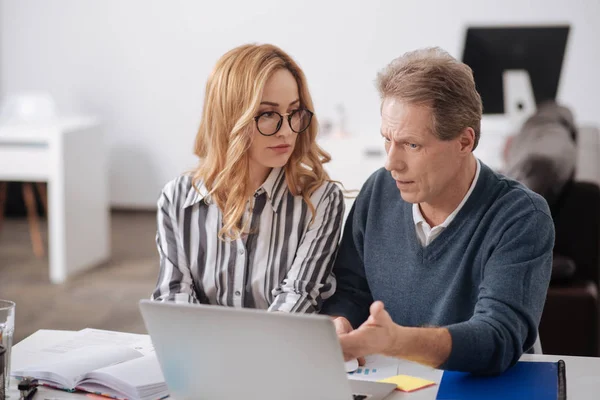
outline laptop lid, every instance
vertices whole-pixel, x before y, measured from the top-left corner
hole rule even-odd
[[[148,300],[141,300],[140,308],[171,394],[177,400],[193,399],[228,400],[243,399],[286,400],[305,400],[311,398],[322,400],[351,400],[352,395],[344,364],[342,353],[333,324],[329,317],[318,315],[275,313],[248,309],[238,309],[216,306],[153,302]]]

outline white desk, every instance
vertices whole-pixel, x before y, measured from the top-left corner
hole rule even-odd
[[[580,400],[591,399],[597,399],[600,391],[600,358],[594,358],[544,355],[524,355],[521,360],[530,361],[556,361],[562,358],[566,364],[567,390],[567,398]],[[12,369],[14,370],[38,361],[44,361],[36,354],[36,350],[48,347],[71,338],[73,331],[39,331],[14,346],[12,353]],[[439,383],[442,375],[442,371],[405,361],[398,361],[398,373],[410,375],[432,380]],[[411,393],[405,393],[397,391],[387,398],[390,400],[406,399],[417,400],[435,399],[438,389],[437,385]],[[82,394],[73,394],[41,387],[36,398],[41,399],[68,400],[87,397]],[[9,394],[11,400],[18,399],[17,390],[17,381],[12,379]]]
[[[108,259],[109,255],[109,221],[107,169],[103,131],[95,119],[79,117],[53,120],[31,123],[15,123],[0,125],[0,181],[21,181],[48,182],[48,224],[50,280],[54,283],[61,283],[71,274],[91,267]]]

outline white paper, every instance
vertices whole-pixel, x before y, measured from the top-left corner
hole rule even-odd
[[[380,356],[367,356],[365,365],[360,367],[355,371],[347,374],[349,379],[372,381],[376,381],[397,375],[398,375],[398,370],[399,360]]]
[[[147,355],[155,355],[155,351],[151,339],[148,335],[142,335],[143,337],[139,341],[132,343],[129,347],[141,353],[146,356]]]
[[[145,353],[142,350],[148,351],[149,346],[151,349],[151,343],[148,335],[144,335],[127,333],[86,328],[74,334],[72,338],[41,350],[41,351],[46,352],[63,354],[74,350],[78,350],[89,346],[106,345],[128,346],[134,348],[139,347],[138,351]]]
[[[88,344],[93,337],[93,343],[105,343],[109,339],[108,344],[113,344],[113,339],[121,337],[116,342],[122,342],[123,339],[131,344],[125,346],[131,348],[145,355],[154,354],[154,351],[150,337],[144,334],[135,334],[98,330],[89,328],[77,332],[73,331],[63,331],[41,330],[35,333],[22,341],[24,346],[17,345],[13,350],[15,350],[12,355],[12,370],[18,370],[33,365],[61,360],[66,353],[60,351],[65,350],[65,346],[79,348],[85,347],[85,342],[81,343],[83,339],[87,338]]]

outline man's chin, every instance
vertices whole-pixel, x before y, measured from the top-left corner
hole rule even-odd
[[[412,193],[400,190],[399,191],[401,196],[404,201],[410,203],[414,204],[416,203],[420,203],[420,201],[416,193]]]

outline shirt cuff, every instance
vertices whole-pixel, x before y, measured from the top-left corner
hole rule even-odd
[[[268,311],[293,312],[301,312],[308,313],[315,312],[315,308],[310,300],[306,295],[302,295],[294,293],[282,293],[276,296],[274,301],[268,309]]]

